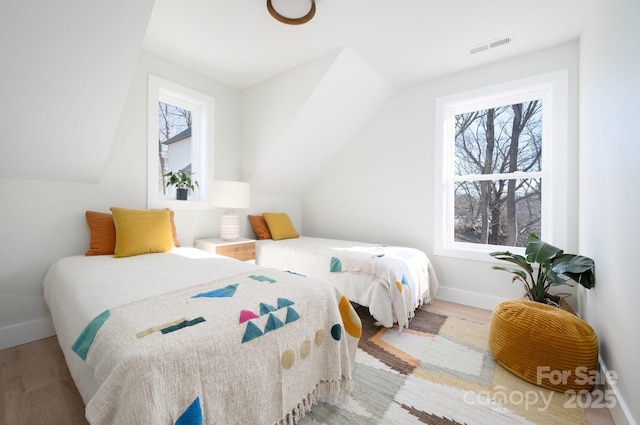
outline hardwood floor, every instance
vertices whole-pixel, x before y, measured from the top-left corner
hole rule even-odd
[[[482,323],[490,323],[491,311],[462,305],[441,300],[437,300],[430,304],[423,306],[423,309],[448,316],[454,316]],[[587,425],[615,425],[610,413],[608,409],[604,408],[587,408],[585,411],[586,421]]]
[[[53,337],[0,351],[0,425],[89,425],[84,416],[84,404],[70,375],[56,337]],[[491,311],[461,305],[440,300],[434,302],[422,308],[426,310],[450,316],[456,316],[483,323],[489,323]],[[587,409],[587,425],[615,425],[607,409]]]
[[[84,404],[66,365],[63,354],[55,337],[52,337],[0,351],[0,413],[0,425],[89,425],[84,416]]]

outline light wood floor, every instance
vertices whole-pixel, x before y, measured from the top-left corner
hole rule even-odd
[[[0,425],[89,425],[84,416],[84,404],[70,375],[56,337],[49,338],[0,351]],[[423,307],[427,310],[449,316],[456,316],[483,323],[488,323],[491,315],[489,311],[438,300],[433,303]],[[587,409],[587,424],[592,425],[614,425],[607,409]]]

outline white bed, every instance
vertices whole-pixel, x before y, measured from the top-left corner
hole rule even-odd
[[[73,378],[86,405],[86,416],[91,424],[179,424],[256,424],[295,423],[321,395],[348,392],[351,385],[351,372],[361,326],[358,318],[345,297],[328,283],[211,254],[192,248],[173,248],[170,252],[115,259],[113,255],[66,257],[53,264],[43,280],[44,297],[50,309],[59,341]]]
[[[256,263],[267,267],[271,267],[329,281],[351,301],[368,307],[371,314],[378,322],[386,327],[392,327],[396,322],[400,329],[407,327],[417,307],[435,298],[438,286],[437,277],[425,253],[413,248],[390,246],[368,243],[300,236],[279,240],[265,239],[257,241],[256,252]]]

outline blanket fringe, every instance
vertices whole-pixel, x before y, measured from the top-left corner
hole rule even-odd
[[[276,425],[296,425],[304,417],[306,413],[310,411],[313,405],[317,404],[323,397],[329,396],[335,400],[339,395],[348,396],[351,392],[353,385],[352,379],[343,376],[341,381],[323,381],[317,384],[315,388],[293,408],[291,412],[287,413],[285,417],[279,421]]]

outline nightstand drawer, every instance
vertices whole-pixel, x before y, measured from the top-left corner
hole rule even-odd
[[[242,261],[255,261],[255,240],[251,239],[245,239],[241,238],[234,241],[226,241],[220,238],[197,239],[195,242],[195,248],[215,253],[219,255],[230,257]]]
[[[226,245],[222,245],[216,246],[216,254],[231,257],[242,261],[253,260],[255,259],[255,242],[248,242],[246,243],[232,244]]]

